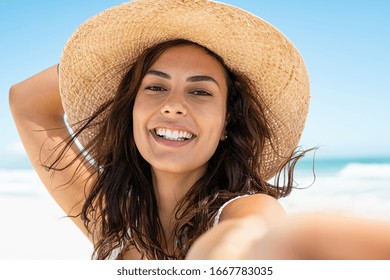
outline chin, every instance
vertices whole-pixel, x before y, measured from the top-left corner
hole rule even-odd
[[[206,170],[206,168],[207,164],[195,165],[188,165],[189,161],[189,159],[187,159],[185,163],[181,162],[169,163],[167,161],[161,162],[158,164],[151,164],[152,170],[153,170],[165,173],[178,174],[186,174],[197,173],[197,174],[201,173],[203,174]]]

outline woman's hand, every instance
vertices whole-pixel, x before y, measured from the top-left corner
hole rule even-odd
[[[248,217],[241,219],[234,219],[221,222],[221,223],[208,231],[195,242],[187,254],[186,259],[223,260],[234,259],[238,260],[241,259],[248,259],[254,244],[257,240],[262,238],[266,233],[269,227],[258,217]]]

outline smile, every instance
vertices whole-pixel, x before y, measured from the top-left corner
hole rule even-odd
[[[157,136],[168,140],[175,141],[184,141],[192,139],[194,137],[196,137],[194,135],[186,131],[178,130],[172,130],[165,128],[157,128],[153,130]]]

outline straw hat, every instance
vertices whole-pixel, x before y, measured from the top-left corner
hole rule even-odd
[[[271,25],[258,17],[234,6],[203,0],[137,0],[116,6],[102,12],[83,23],[70,38],[65,47],[60,62],[60,91],[69,124],[75,123],[88,117],[100,104],[113,96],[123,76],[132,63],[143,50],[160,42],[176,39],[185,39],[203,45],[223,58],[227,66],[247,76],[253,83],[266,106],[266,114],[274,134],[273,140],[274,150],[268,142],[264,152],[261,172],[265,179],[272,178],[285,158],[291,154],[298,144],[304,125],[308,110],[309,98],[309,84],[308,75],[303,61],[298,51],[284,35]],[[85,145],[94,134],[96,127],[81,134],[78,140]]]

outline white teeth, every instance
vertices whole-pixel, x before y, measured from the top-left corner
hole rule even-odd
[[[187,140],[192,138],[194,136],[190,133],[185,131],[176,130],[172,130],[164,128],[156,128],[155,131],[157,135],[166,139],[174,141],[182,141]]]

